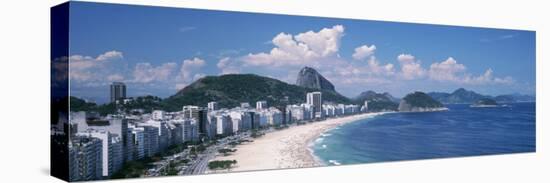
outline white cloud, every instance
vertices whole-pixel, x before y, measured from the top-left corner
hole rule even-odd
[[[200,79],[206,76],[207,75],[202,73],[198,73],[194,75],[193,80],[195,81]]]
[[[133,82],[143,83],[160,82],[168,80],[171,75],[177,66],[177,64],[173,62],[169,62],[156,67],[152,65],[149,63],[138,63],[135,67],[133,73],[134,78]]]
[[[490,67],[483,74],[476,77],[477,76],[473,76],[467,75],[460,81],[466,84],[480,85],[487,84],[511,84],[515,82],[515,80],[509,76],[502,78],[497,77],[493,76],[493,71]]]
[[[206,62],[202,59],[196,57],[192,59],[188,59],[184,60],[181,66],[180,71],[177,77],[176,78],[177,82],[176,85],[176,89],[180,89],[199,78],[200,78],[200,76],[205,74],[200,73],[196,73],[201,68],[206,65]]]
[[[69,58],[69,78],[72,80],[70,81],[79,82],[102,81],[106,79],[104,74],[109,70],[106,66],[116,59],[123,59],[122,52],[114,51],[109,51],[99,55],[96,57],[80,55],[71,55]]]
[[[182,80],[188,80],[193,78],[189,77],[197,70],[204,66],[206,63],[205,61],[199,58],[196,57],[192,59],[188,59],[184,60],[182,65],[180,69],[180,76]]]
[[[389,63],[387,64],[382,64],[372,55],[366,63],[362,62],[355,62],[351,63],[343,61],[337,63],[340,63],[331,67],[326,67],[320,72],[331,81],[338,86],[343,87],[359,86],[363,85],[391,83],[394,77],[395,73],[394,65]]]
[[[417,60],[416,59],[413,55],[407,54],[400,54],[397,58],[401,66],[401,71],[400,75],[402,79],[409,80],[418,79],[424,77],[426,72],[423,68],[422,69],[421,62]]]
[[[462,64],[458,63],[454,58],[450,57],[448,59],[442,62],[438,63],[434,63],[430,66],[429,73],[429,78],[432,80],[446,82],[452,82],[462,84],[476,85],[491,84],[511,84],[515,82],[513,78],[509,77],[500,78],[493,75],[493,71],[491,68],[487,69],[484,73],[478,76],[474,76],[471,74],[466,72],[467,68]]]
[[[378,75],[388,75],[386,76],[392,75],[395,73],[394,69],[394,65],[389,63],[385,65],[380,65],[380,64],[377,59],[373,56],[371,56],[369,61],[368,62],[368,71],[373,74]]]
[[[220,59],[218,63],[217,62],[217,66],[221,71],[220,75],[221,74],[235,74],[240,73],[239,68],[232,63],[234,63],[231,59],[230,57],[225,57],[221,59]]]
[[[314,52],[319,55],[323,57],[330,56],[334,54],[339,51],[340,40],[343,35],[344,31],[344,27],[341,25],[336,25],[331,28],[324,28],[318,32],[310,31],[296,35],[295,38],[298,41],[304,43]]]
[[[508,76],[507,76],[503,78],[498,78],[496,77],[492,80],[497,84],[512,84],[516,82],[512,77]]]
[[[384,84],[391,83],[391,81],[385,78],[375,77],[351,77],[347,78],[342,78],[341,83],[347,85],[353,85],[357,86],[357,84]]]
[[[112,82],[115,81],[122,81],[124,80],[124,76],[123,76],[119,74],[111,74],[113,75],[109,75],[107,78],[107,80]]]
[[[466,67],[462,64],[457,63],[457,62],[454,58],[450,57],[448,59],[440,63],[433,63],[430,67],[429,71],[429,75],[430,79],[438,81],[458,81],[462,78],[460,78],[456,75],[462,73],[466,70]]]
[[[272,43],[276,46],[268,53],[265,52],[253,54],[251,53],[243,57],[243,60],[246,65],[257,66],[273,66],[277,67],[286,66],[299,66],[311,64],[316,59],[324,58],[334,56],[339,50],[341,37],[344,35],[344,27],[341,25],[336,25],[331,28],[324,28],[318,32],[308,31],[294,36],[283,32],[279,34],[272,39]]]
[[[402,54],[398,55],[397,59],[399,62],[403,62],[407,63],[409,62],[413,62],[415,61],[415,57],[413,55],[409,54]]]
[[[117,51],[113,50],[114,51],[109,51],[99,55],[96,59],[96,60],[101,61],[116,59],[122,59],[123,57],[123,56],[122,52]]]
[[[367,45],[362,45],[362,46],[355,48],[355,52],[353,53],[352,57],[357,60],[361,60],[369,56],[373,55],[375,50],[376,50],[376,46],[375,45],[371,45],[370,47]]]

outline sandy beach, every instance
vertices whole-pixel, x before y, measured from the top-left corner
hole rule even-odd
[[[338,118],[333,118],[322,121],[310,123],[305,125],[293,126],[287,129],[267,133],[261,137],[253,139],[253,142],[236,146],[237,151],[230,155],[226,156],[218,156],[214,160],[237,160],[237,164],[231,171],[265,170],[268,169],[295,168],[320,166],[321,164],[311,153],[309,147],[310,143],[317,138],[323,133],[340,125],[375,116],[384,113],[367,113]]]

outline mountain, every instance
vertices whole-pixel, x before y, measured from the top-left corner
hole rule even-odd
[[[484,95],[471,91],[467,90],[463,88],[459,88],[452,93],[438,92],[432,92],[428,93],[429,96],[443,103],[449,104],[466,103],[472,104],[482,99],[492,99],[500,103],[526,102],[531,102],[536,101],[535,97],[530,95],[514,94],[500,95],[493,97],[488,95]]]
[[[358,101],[366,101],[364,100],[371,101],[386,101],[390,102],[393,101],[393,96],[392,96],[388,93],[377,93],[373,91],[369,90],[361,93],[356,97],[354,99]]]
[[[356,97],[352,100],[356,103],[361,105],[364,104],[364,101],[368,101],[368,105],[369,111],[374,111],[393,110],[397,110],[398,104],[395,100],[400,100],[395,98],[390,94],[386,92],[384,93],[377,93],[373,91],[369,90],[361,93]]]
[[[321,91],[324,102],[328,102],[350,104],[352,101],[336,92],[331,89],[317,89],[288,84],[278,80],[252,74],[228,74],[230,75],[212,76],[208,76],[200,79],[177,92],[176,94],[164,100],[163,103],[166,111],[172,111],[181,110],[181,106],[186,105],[206,106],[207,102],[217,101],[220,106],[230,108],[238,106],[242,102],[247,102],[253,105],[258,101],[263,100],[267,101],[268,106],[273,106],[287,103],[281,100],[288,96],[288,104],[302,103],[305,102],[307,92]]]
[[[450,93],[440,92],[431,92],[427,93],[427,94],[434,99],[439,101],[445,103],[444,100],[445,102],[450,95],[451,95]]]
[[[404,112],[415,112],[436,111],[441,110],[445,107],[440,102],[434,99],[428,95],[422,92],[416,92],[412,93],[405,96],[401,101],[399,105],[398,110]]]
[[[487,96],[476,93],[477,92],[467,90],[463,88],[459,88],[453,92],[449,94],[450,93],[436,92],[432,92],[428,93],[429,96],[442,103],[454,104],[461,103],[473,103],[481,99],[486,98],[490,98],[490,96]]]
[[[319,89],[328,90],[335,92],[335,88],[333,84],[325,78],[319,73],[314,69],[309,67],[305,67],[300,70],[300,71],[297,77],[296,85],[301,86],[307,88]]]
[[[509,95],[501,95],[494,97],[494,100],[500,102],[505,103],[509,103],[516,102],[516,100],[513,96]]]
[[[397,98],[393,96],[389,93],[388,92],[384,92],[383,95],[387,97],[389,99],[394,102],[399,103],[401,99]]]
[[[477,101],[473,104],[472,103],[471,107],[494,107],[498,106],[498,104],[495,100],[488,98],[484,98],[482,99],[481,99]]]

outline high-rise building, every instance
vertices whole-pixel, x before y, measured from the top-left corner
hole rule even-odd
[[[267,102],[265,101],[257,101],[256,104],[256,109],[258,110],[267,109]]]
[[[161,110],[155,110],[153,111],[152,111],[151,115],[152,119],[157,120],[163,120],[165,115],[165,112]]]
[[[143,128],[143,137],[144,141],[143,145],[144,151],[144,156],[147,157],[151,157],[155,155],[155,154],[159,152],[159,128],[154,126],[154,125],[147,123],[142,123],[138,124],[138,126]]]
[[[92,130],[84,134],[93,137],[100,139],[102,143],[102,176],[106,177],[110,177],[115,172],[119,170],[122,166],[123,158],[122,143],[120,142],[121,138],[116,134],[112,134],[106,131],[98,131]]]
[[[128,120],[123,118],[120,116],[111,116],[108,118],[91,117],[93,113],[86,112],[80,115],[73,115],[71,118],[70,123],[78,124],[77,127],[77,131],[86,133],[88,130],[103,131],[109,132],[109,133],[118,135],[121,138],[123,155],[124,160],[128,160],[128,149],[127,144],[128,138],[127,140],[128,132]],[[71,113],[74,114],[79,114],[77,113]]]
[[[100,139],[96,138],[86,135],[81,134],[77,134],[71,138],[71,142],[69,144],[69,171],[70,181],[76,181],[97,180],[102,178],[102,162],[102,142]]]
[[[323,118],[323,114],[322,105],[323,104],[322,97],[322,93],[320,92],[309,92],[311,93],[307,93],[307,99],[306,97],[307,104],[309,104],[313,106],[314,119],[315,118]]]
[[[124,160],[125,155],[123,149],[123,144],[122,139],[119,135],[113,134],[111,138],[111,152],[110,156],[112,165],[112,169],[110,170],[110,174],[109,176],[113,175],[114,172],[116,172],[121,169],[125,159]]]
[[[211,111],[217,110],[219,109],[218,107],[218,103],[216,102],[209,102],[208,105],[208,110]]]
[[[305,110],[303,106],[297,105],[289,105],[287,108],[290,118],[289,116],[289,120],[292,122],[296,122],[301,121],[305,119],[306,119],[305,115]]]
[[[145,154],[145,146],[144,132],[144,128],[136,127],[133,126],[128,129],[130,130],[132,134],[131,138],[133,143],[132,147],[133,147],[132,151],[134,152],[132,154],[135,160],[144,158]]]
[[[117,101],[118,99],[122,99],[126,98],[126,86],[124,83],[120,82],[113,82],[110,86],[110,101],[113,102]]]
[[[148,122],[147,120],[148,125],[155,127],[158,129],[158,145],[159,151],[161,151],[168,147],[169,143],[168,127],[166,126],[166,122],[164,121],[149,120]]]
[[[207,109],[196,106],[191,106],[187,105],[189,106],[183,106],[183,114],[184,118],[194,119],[197,124],[195,125],[198,126],[198,131],[199,135],[207,135],[208,121],[207,117],[208,113]]]
[[[249,112],[251,119],[251,129],[258,129],[260,126],[260,114],[256,112],[250,111]]]
[[[268,124],[273,126],[277,126],[282,124],[283,115],[281,111],[273,107],[271,108],[269,108],[269,110],[266,114],[267,118],[267,122]]]
[[[69,181],[77,181],[81,179],[81,176],[79,170],[80,163],[78,157],[79,159],[78,154],[79,154],[78,149],[77,150],[71,141],[68,146],[68,158],[69,164],[68,162],[69,176]],[[73,140],[74,138],[70,139]]]
[[[246,111],[239,110],[237,111],[231,111],[229,114],[231,118],[232,121],[233,131],[234,132],[249,130],[251,128],[252,118],[250,113]]]
[[[217,123],[216,125],[217,133],[215,134],[219,135],[223,135],[223,136],[232,134],[233,132],[233,128],[231,118],[229,114],[224,113],[222,114],[217,114],[216,117],[217,118],[216,121]]]
[[[133,131],[130,127],[130,126],[127,128],[127,132],[125,136],[125,141],[123,144],[123,153],[126,153],[122,156],[124,156],[124,161],[127,162],[131,161],[135,159],[134,151],[135,147],[134,146]]]
[[[186,142],[197,141],[199,138],[199,134],[198,123],[196,119],[194,118],[187,118],[182,121],[183,134],[183,141]]]
[[[217,133],[217,118],[214,113],[209,113],[207,116],[207,121],[206,136],[209,138],[213,139]]]
[[[182,122],[174,120],[172,121],[170,121],[169,126],[171,137],[171,144],[180,144],[184,142],[184,135],[183,137],[184,131],[183,122]]]

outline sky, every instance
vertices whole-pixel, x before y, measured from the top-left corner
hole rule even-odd
[[[517,93],[535,95],[535,31],[480,28],[327,18],[234,12],[173,8],[72,2],[70,16],[70,48],[69,63],[70,95],[101,103],[109,101],[109,84],[118,80],[127,84],[128,96],[154,95],[167,98],[203,76],[214,75],[252,73],[277,79],[294,85],[299,70],[305,66],[313,67],[335,85],[336,90],[345,96],[354,97],[364,91],[389,92],[398,98],[415,91],[426,91],[452,92],[458,88],[464,88],[484,94],[493,95]]]

